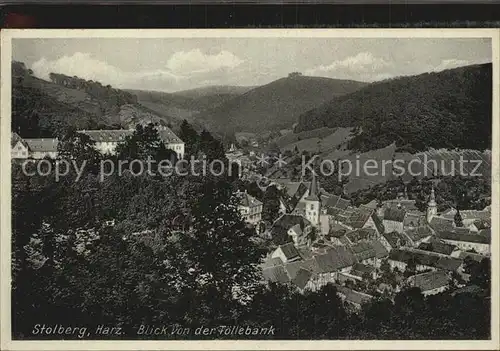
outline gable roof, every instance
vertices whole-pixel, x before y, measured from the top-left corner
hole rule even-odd
[[[435,234],[442,239],[457,241],[473,243],[486,244],[491,244],[491,237],[486,234],[481,234],[481,232],[473,234],[460,233],[449,231],[440,231]]]
[[[366,208],[357,208],[351,211],[347,210],[343,213],[346,217],[342,216],[338,216],[339,221],[343,222],[344,224],[349,226],[355,229],[362,228],[373,214],[374,210]]]
[[[285,214],[276,219],[271,228],[271,233],[272,237],[288,237],[288,230],[295,225],[300,224],[301,231],[304,231],[305,227],[312,225],[307,219],[301,216],[292,214]]]
[[[429,223],[430,227],[436,231],[450,230],[454,227],[454,223],[453,219],[450,219],[442,217],[434,216]]]
[[[396,261],[403,262],[407,264],[412,260],[417,264],[446,270],[451,271],[458,269],[463,262],[462,260],[456,258],[448,257],[444,257],[438,254],[432,252],[420,250],[412,249],[393,249],[389,254],[389,259]]]
[[[58,139],[50,138],[36,138],[32,139],[23,139],[25,143],[28,147],[30,151],[35,152],[57,152],[58,143]]]
[[[405,230],[404,232],[410,239],[414,241],[418,241],[422,239],[432,235],[432,232],[428,226],[420,226],[418,227]]]
[[[124,141],[127,136],[133,136],[134,130],[130,129],[130,130],[121,129],[119,130],[81,130],[77,132],[86,135],[95,142],[120,142]]]
[[[389,207],[391,208],[387,208],[384,212],[383,220],[393,221],[398,222],[403,222],[406,214],[406,211],[401,209],[395,208]]]
[[[403,223],[404,227],[417,227],[422,225],[425,224],[425,215],[420,214],[416,213],[407,213],[404,219]]]
[[[398,232],[394,231],[389,233],[384,233],[382,234],[392,248],[397,248],[399,243],[400,246],[401,245],[406,245],[407,241],[407,238],[402,234]]]
[[[361,228],[359,229],[355,229],[346,233],[345,235],[352,243],[356,243],[362,240],[367,240],[371,239],[375,237],[376,233],[375,229],[369,228]]]
[[[279,257],[271,258],[271,257],[263,261],[262,267],[265,268],[275,267],[276,266],[283,265],[283,261]]]
[[[274,267],[270,267],[263,269],[263,275],[265,279],[272,282],[285,283],[289,282],[291,280],[290,279],[286,272],[284,267],[282,266],[272,266]]]
[[[183,142],[171,129],[166,126],[162,126],[158,128],[158,133],[161,140],[165,143],[183,143]]]
[[[348,288],[337,284],[334,284],[337,289],[338,293],[343,295],[345,297],[346,301],[356,304],[361,305],[369,301],[373,298],[373,296],[357,291]]]
[[[360,263],[355,263],[350,273],[357,276],[362,277],[365,273],[369,273],[369,274],[375,271],[375,267],[367,265]]]
[[[421,243],[418,247],[418,249],[434,252],[446,255],[450,255],[454,250],[455,252],[456,247],[455,245],[449,244],[441,240],[431,237],[430,241],[427,243]]]
[[[257,199],[245,191],[246,192],[239,192],[235,195],[238,197],[239,203],[240,206],[249,207],[254,207],[262,205],[262,202]]]
[[[415,287],[419,287],[423,292],[428,291],[446,286],[447,286],[449,282],[449,278],[447,273],[443,271],[437,271],[427,272],[409,277],[408,281],[411,285]]]
[[[322,200],[323,204],[325,207],[341,209],[341,210],[345,209],[349,206],[350,202],[351,201],[342,198],[341,196],[331,194],[329,195],[322,195]]]
[[[15,146],[18,142],[20,142],[26,147],[27,147],[26,143],[24,143],[23,139],[16,133],[15,132],[11,132],[11,148]]]
[[[343,246],[333,246],[323,254],[314,257],[321,273],[327,273],[336,271],[340,269],[352,266],[356,261],[356,260],[353,254],[347,247]]]
[[[294,245],[294,244],[290,242],[288,243],[283,245],[279,245],[278,248],[281,249],[287,260],[291,260],[293,259],[300,258],[300,255],[297,249]]]
[[[81,130],[77,132],[88,135],[94,142],[123,142],[125,138],[134,134],[134,129],[121,129],[119,130]],[[183,143],[183,141],[169,128],[165,126],[162,126],[157,129],[159,138],[166,144],[175,143]]]
[[[303,289],[307,284],[313,273],[308,270],[301,267],[293,279],[292,277],[292,283],[298,287],[298,288]]]

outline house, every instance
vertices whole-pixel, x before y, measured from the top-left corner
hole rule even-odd
[[[468,233],[461,233],[453,231],[440,231],[436,233],[439,238],[448,243],[457,246],[460,250],[465,251],[473,250],[477,253],[488,256],[490,255],[491,234],[486,229],[477,233],[470,232]]]
[[[118,145],[121,143],[125,142],[126,138],[132,136],[135,130],[131,129],[127,130],[122,129],[120,130],[81,130],[77,132],[88,135],[92,141],[94,141],[96,149],[103,154],[114,154]],[[184,158],[185,149],[185,145],[183,141],[175,135],[171,129],[165,126],[158,126],[157,129],[159,137],[163,142],[166,148],[174,151],[177,155],[178,159]]]
[[[289,239],[295,240],[296,245],[301,246],[301,244],[306,244],[309,236],[312,231],[313,226],[307,219],[303,217],[298,215],[288,214],[283,214],[275,220],[271,227],[270,232],[271,237],[278,242],[286,242],[291,240]]]
[[[433,234],[431,229],[427,225],[423,225],[415,228],[411,228],[404,231],[403,235],[406,236],[407,240],[407,244],[410,246],[414,246],[415,247],[428,240],[429,240],[432,235]]]
[[[325,253],[317,255],[314,258],[317,269],[317,274],[313,275],[308,285],[309,289],[314,291],[329,283],[334,283],[338,277],[338,273],[346,273],[350,271],[352,267],[356,262],[356,259],[352,252],[349,248],[342,246],[331,246]]]
[[[238,208],[242,217],[247,223],[255,225],[261,221],[262,217],[262,213],[263,203],[254,197],[249,194],[245,191],[246,192],[238,192],[236,195],[238,199],[239,203],[238,204]]]
[[[384,226],[382,222],[378,216],[375,210],[363,207],[352,209],[348,208],[334,216],[333,215],[334,222],[339,223],[345,227],[352,230],[359,229],[367,228],[371,228],[375,230],[377,236],[381,235],[384,231]]]
[[[474,224],[475,220],[482,220],[487,222],[491,222],[491,210],[460,210],[460,214],[462,221],[464,227],[469,227]],[[453,220],[457,212],[456,209],[452,209],[441,216],[444,218]]]
[[[390,232],[394,231],[402,233],[404,228],[404,220],[406,215],[406,211],[402,209],[396,208],[388,208],[384,211],[383,218],[383,225],[386,231]]]
[[[357,262],[365,264],[372,265],[376,267],[380,267],[381,261],[383,258],[387,257],[389,253],[388,251],[381,242],[377,240],[372,241],[368,242],[363,241],[351,246],[351,249],[353,252],[357,261]]]
[[[396,231],[395,231],[387,233],[383,233],[381,237],[379,239],[380,241],[388,251],[399,248],[403,246],[407,246],[409,242],[408,237],[405,235]]]
[[[489,218],[488,220],[482,219],[476,219],[468,228],[469,230],[473,232],[479,232],[480,230],[487,229],[491,227],[491,221]]]
[[[403,222],[403,228],[405,229],[409,229],[418,227],[426,225],[426,217],[424,214],[417,212],[407,212]]]
[[[434,237],[431,237],[429,241],[421,243],[418,247],[418,249],[422,250],[429,251],[443,255],[448,256],[452,255],[453,251],[457,251],[457,247],[454,245],[447,243],[444,241]]]
[[[434,216],[429,223],[430,228],[435,232],[441,231],[452,230],[455,226],[454,220],[452,219],[446,218],[444,217]]]
[[[26,143],[17,133],[13,132],[12,134],[11,132],[11,158],[14,159],[25,159],[29,157],[29,149],[27,144]]]
[[[388,262],[392,269],[397,268],[401,271],[405,271],[408,264],[413,263],[417,272],[431,269],[432,270],[459,271],[463,265],[463,261],[453,257],[445,257],[439,254],[422,250],[405,248],[407,249],[395,249],[390,252]]]
[[[357,229],[349,231],[345,234],[346,238],[348,239],[351,244],[355,244],[361,241],[373,240],[377,239],[378,235],[376,230],[372,228],[360,228],[362,229]]]
[[[407,281],[410,286],[420,288],[424,296],[434,295],[442,292],[446,290],[449,286],[450,278],[447,272],[439,270],[436,271],[426,272],[409,277]]]
[[[103,154],[115,154],[117,146],[121,143],[125,142],[126,138],[132,136],[135,130],[131,129],[129,130],[81,130],[77,132],[86,135],[94,142],[94,146],[96,150]]]
[[[337,284],[335,284],[336,289],[339,296],[345,303],[352,307],[356,310],[361,310],[362,305],[370,301],[373,297],[373,296],[357,291],[348,288]]]
[[[29,158],[38,159],[42,159],[46,158],[57,159],[58,138],[37,138],[31,139],[22,139],[27,146]]]
[[[278,258],[284,263],[292,262],[297,260],[301,260],[301,257],[298,250],[297,249],[293,244],[294,243],[288,243],[283,245],[279,245],[276,249],[271,255],[271,259]]]
[[[374,266],[366,265],[361,263],[357,263],[355,264],[354,264],[350,272],[350,275],[358,277],[362,279],[367,275],[372,279],[376,279],[377,274],[376,273],[376,269]]]

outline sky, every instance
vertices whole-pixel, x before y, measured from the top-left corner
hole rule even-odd
[[[55,39],[14,39],[12,43],[13,59],[25,63],[40,78],[47,79],[50,72],[80,77],[89,80],[96,80],[105,85],[109,84],[117,88],[152,90],[171,92],[213,85],[229,85],[248,86],[263,85],[297,71],[306,75],[371,82],[399,76],[413,75],[473,64],[491,62],[491,40],[478,38],[457,39],[453,38],[380,38],[376,39],[358,38],[162,38],[129,39],[115,38],[59,38]]]

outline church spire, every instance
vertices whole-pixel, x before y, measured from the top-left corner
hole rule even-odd
[[[437,204],[435,198],[435,196],[434,185],[432,185],[431,193],[429,199],[427,210],[427,221],[429,222],[431,221],[433,217],[437,215]]]
[[[319,187],[315,173],[314,171],[312,174],[312,180],[309,189],[308,199],[310,200],[314,200],[319,201]]]

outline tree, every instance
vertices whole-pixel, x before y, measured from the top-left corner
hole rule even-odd
[[[100,152],[95,149],[95,142],[86,134],[76,132],[75,128],[70,128],[63,138],[58,144],[58,156],[63,159],[72,160],[77,163],[79,167],[85,164],[91,172],[97,172],[99,168],[99,162],[101,158]]]
[[[463,223],[462,218],[460,214],[459,210],[457,207],[456,213],[454,217],[454,222],[456,227],[463,227]]]
[[[198,133],[194,129],[186,120],[183,120],[180,126],[179,134],[179,138],[185,143],[185,153],[188,159],[191,156],[196,154],[199,149],[199,143],[200,141]]]
[[[164,160],[169,160],[173,163],[176,163],[177,156],[175,152],[166,148],[158,133],[157,127],[154,124],[150,123],[144,127],[139,124],[132,135],[127,137],[126,138],[124,143],[118,145],[116,151],[118,159],[127,160],[146,160],[150,157],[158,162]]]
[[[279,200],[281,196],[280,192],[275,185],[267,187],[264,193],[263,198],[263,203],[262,218],[263,220],[271,223],[275,221],[279,215],[280,206],[280,202]]]

